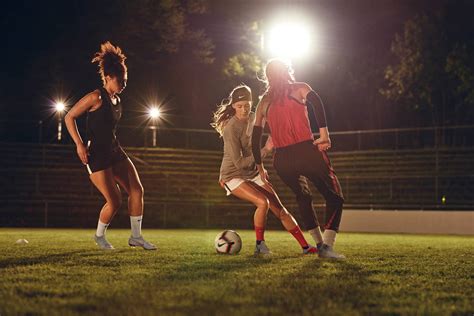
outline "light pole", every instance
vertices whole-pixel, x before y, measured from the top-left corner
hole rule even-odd
[[[60,141],[61,143],[62,135],[62,115],[65,109],[65,106],[63,102],[57,102],[55,105],[56,112],[58,117],[57,139],[59,143]]]
[[[155,147],[156,147],[157,143],[156,138],[157,140],[157,121],[160,117],[161,115],[160,111],[157,107],[153,106],[149,109],[149,115],[151,119],[152,124],[150,127],[150,128],[152,131],[152,146]]]

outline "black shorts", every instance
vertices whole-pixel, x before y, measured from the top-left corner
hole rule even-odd
[[[128,159],[127,155],[120,145],[116,145],[118,146],[113,146],[104,150],[102,146],[101,148],[93,147],[89,148],[89,152],[88,163],[86,166],[88,173],[91,174],[95,172],[107,169],[111,167],[121,161]]]

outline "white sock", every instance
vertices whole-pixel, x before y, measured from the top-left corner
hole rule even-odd
[[[130,216],[131,228],[132,236],[133,238],[137,238],[141,236],[141,227],[143,215],[139,215],[141,216]]]
[[[96,234],[97,237],[101,237],[105,235],[106,230],[109,225],[110,224],[106,224],[100,221],[100,219],[99,219],[97,227]]]
[[[316,244],[322,243],[323,241],[323,239],[321,231],[319,226],[317,226],[317,227],[308,231],[312,237]]]
[[[333,247],[336,239],[336,231],[332,230],[326,229],[323,234],[324,245],[325,244],[326,244],[332,247]]]

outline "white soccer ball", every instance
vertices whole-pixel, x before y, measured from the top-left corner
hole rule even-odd
[[[242,241],[238,233],[232,230],[225,230],[217,235],[215,239],[215,248],[218,253],[223,254],[236,254],[240,252],[242,245]]]
[[[25,239],[18,239],[16,242],[16,244],[28,244],[29,242]]]

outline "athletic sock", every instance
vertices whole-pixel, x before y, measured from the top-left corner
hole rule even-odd
[[[324,244],[328,245],[329,246],[333,247],[336,239],[336,231],[332,230],[326,229],[323,234],[323,238]]]
[[[265,229],[266,228],[262,227],[255,226],[255,228],[257,244],[260,244],[261,241],[264,241],[264,233]]]
[[[139,215],[141,216],[130,216],[131,228],[132,237],[135,238],[137,238],[141,236],[141,227],[143,215]]]
[[[110,224],[106,224],[100,221],[100,219],[99,219],[97,227],[96,234],[97,237],[101,237],[105,235],[106,230],[109,225]]]
[[[317,227],[308,231],[311,235],[316,244],[324,243],[323,242],[323,237],[319,226],[317,226]]]
[[[289,231],[298,242],[299,243],[301,247],[306,248],[308,247],[308,244],[299,226],[296,226],[296,227]]]

